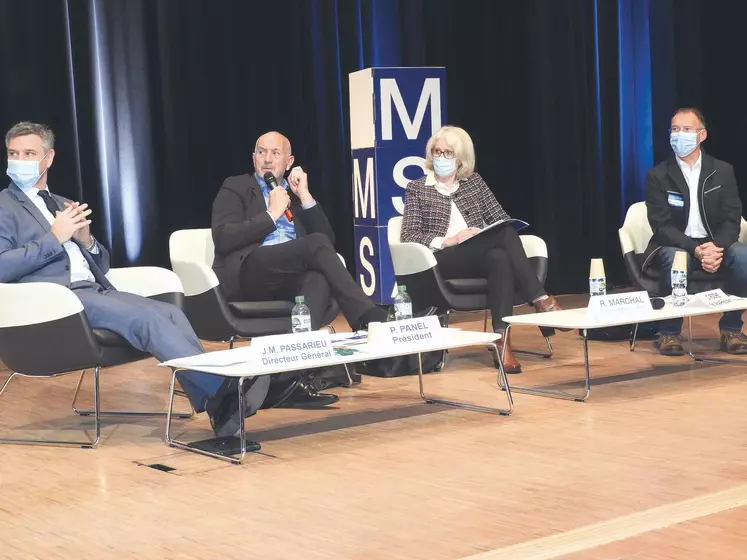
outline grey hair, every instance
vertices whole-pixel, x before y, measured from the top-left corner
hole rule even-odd
[[[16,124],[6,133],[5,139],[6,149],[9,145],[10,141],[17,137],[29,135],[38,135],[42,140],[45,151],[53,150],[55,138],[54,132],[48,126],[41,124],[24,121]]]

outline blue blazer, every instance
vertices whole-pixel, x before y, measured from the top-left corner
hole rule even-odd
[[[51,231],[50,224],[34,204],[16,184],[12,183],[0,193],[0,282],[6,283],[27,282],[52,282],[66,286],[70,286],[70,260],[62,245]],[[98,254],[92,254],[81,247],[81,251],[98,283],[107,289],[114,289],[105,276],[109,269],[109,252],[97,242]],[[64,203],[72,201],[54,194],[52,196],[60,208],[64,208]]]

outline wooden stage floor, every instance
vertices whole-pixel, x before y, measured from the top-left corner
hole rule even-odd
[[[624,342],[590,342],[593,385],[590,401],[579,403],[515,394],[515,414],[505,417],[424,404],[419,400],[416,377],[385,379],[366,377],[358,388],[335,390],[342,399],[329,411],[265,410],[248,422],[249,431],[264,447],[239,467],[168,448],[163,444],[164,419],[105,418],[100,449],[89,450],[0,445],[0,558],[153,559],[350,559],[495,560],[732,559],[747,558],[747,460],[746,369],[739,365],[694,364],[688,357],[663,358],[644,340],[632,355]],[[69,406],[77,377],[67,376],[51,380],[14,380],[0,401],[0,430],[70,437],[91,425],[91,419],[75,417]],[[485,403],[501,402],[491,358],[483,347],[452,352],[445,372],[426,377],[429,392]],[[130,408],[165,407],[169,375],[149,360],[102,373],[102,406]],[[510,379],[516,384],[570,388],[580,387],[583,374],[582,343],[576,332],[554,336],[555,358],[521,357],[525,372]],[[716,315],[695,320],[695,333],[705,347],[718,348]],[[182,438],[195,439],[208,436],[209,424],[203,416],[174,424]],[[514,346],[540,350],[543,342],[535,328],[515,330]],[[456,317],[459,327],[481,329],[482,316],[466,314]],[[147,467],[153,463],[172,467],[171,473]],[[569,306],[580,300],[571,296],[560,299]],[[91,400],[90,380],[82,397]]]

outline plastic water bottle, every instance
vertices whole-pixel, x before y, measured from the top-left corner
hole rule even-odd
[[[591,296],[602,296],[606,295],[606,277],[595,277],[593,278],[589,278],[589,288]]]
[[[295,296],[295,304],[292,310],[292,329],[293,333],[310,332],[311,330],[311,317],[309,307],[303,302],[305,301],[304,296]]]
[[[400,285],[398,288],[398,292],[394,299],[394,308],[395,320],[412,319],[412,303],[410,298],[406,291],[406,286]]]
[[[688,301],[687,290],[687,270],[680,270],[672,269],[671,272],[672,300],[672,304],[678,307],[686,305]]]
[[[591,262],[589,280],[589,290],[591,296],[602,296],[606,295],[606,278],[602,259],[592,259]]]

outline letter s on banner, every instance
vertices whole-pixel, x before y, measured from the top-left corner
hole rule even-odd
[[[393,170],[393,178],[395,182],[400,188],[405,189],[410,181],[404,176],[404,171],[407,167],[414,166],[419,167],[425,174],[425,158],[418,156],[408,156],[398,161]],[[394,209],[402,216],[404,212],[404,201],[403,197],[393,197],[392,202]]]
[[[369,297],[374,294],[376,287],[375,268],[367,258],[364,249],[368,250],[368,256],[372,258],[374,257],[374,247],[369,237],[362,237],[359,248],[359,257],[361,266],[369,272],[371,279],[370,286],[366,281],[363,274],[359,275],[360,285],[364,293]]]

